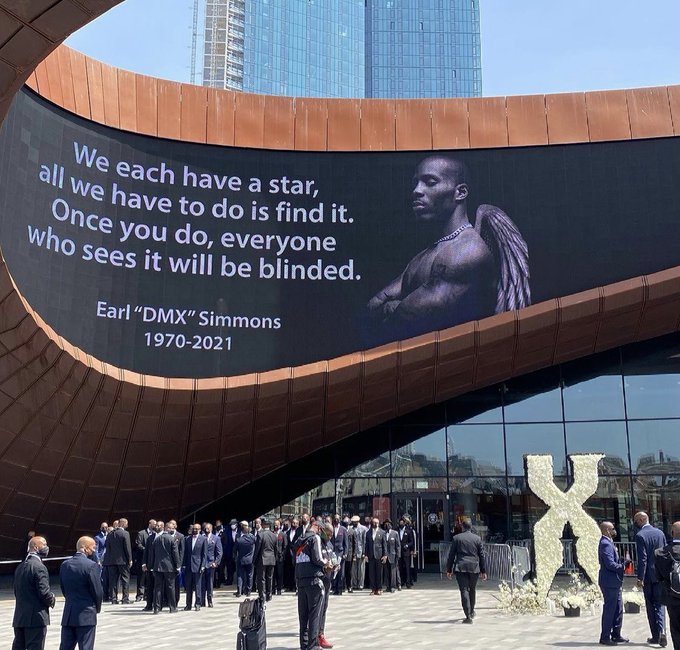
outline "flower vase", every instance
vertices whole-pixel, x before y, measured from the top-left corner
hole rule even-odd
[[[636,603],[630,602],[626,602],[625,604],[624,602],[624,607],[625,613],[635,614],[640,613],[640,605]]]
[[[564,607],[565,618],[566,617],[580,617],[580,613],[581,613],[580,607]]]

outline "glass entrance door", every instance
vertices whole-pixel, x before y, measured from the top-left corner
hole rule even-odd
[[[429,494],[425,495],[413,494],[394,494],[393,501],[395,510],[394,515],[394,525],[398,526],[398,520],[403,516],[408,516],[411,520],[416,532],[416,545],[417,555],[415,559],[418,570],[429,572],[439,572],[439,543],[450,540],[450,531],[448,523],[448,513],[447,502],[444,494]]]

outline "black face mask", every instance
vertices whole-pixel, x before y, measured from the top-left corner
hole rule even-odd
[[[356,522],[355,522],[351,524],[353,528],[357,528],[358,527],[358,523]]]

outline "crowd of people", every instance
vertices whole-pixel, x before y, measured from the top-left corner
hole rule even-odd
[[[670,544],[662,530],[651,525],[647,513],[640,511],[635,514],[633,519],[636,530],[635,538],[637,554],[637,586],[643,590],[650,635],[647,640],[649,644],[666,647],[668,643],[665,619],[667,611],[673,648],[680,649],[680,520],[672,524]],[[628,643],[629,639],[622,635],[623,615],[622,589],[625,569],[631,561],[620,557],[613,541],[617,533],[613,523],[605,521],[600,524],[601,537],[597,548],[600,567],[598,581],[604,599],[599,644],[610,646]]]
[[[72,611],[62,621],[62,650],[75,648],[76,638],[83,648],[93,648],[96,617],[104,601],[114,605],[131,604],[130,576],[138,576],[134,601],[143,604],[143,610],[157,615],[165,608],[172,613],[178,611],[182,588],[185,596],[184,609],[197,611],[204,607],[213,607],[213,589],[235,585],[235,597],[257,595],[265,602],[287,590],[298,595],[301,621],[307,630],[301,648],[332,647],[323,634],[329,596],[368,589],[375,595],[412,588],[417,579],[416,544],[417,534],[408,517],[401,518],[395,529],[389,519],[380,522],[379,518],[338,515],[314,518],[304,512],[300,517],[270,521],[260,518],[250,522],[233,519],[225,526],[220,521],[191,524],[184,534],[178,530],[176,521],[149,520],[146,526],[131,537],[127,518],[102,523],[96,536],[78,539],[76,558],[82,570],[82,559],[88,559],[87,581],[96,574],[98,587],[97,591],[88,583],[80,586],[90,594],[86,630],[71,630],[68,624]],[[49,551],[46,540],[31,531],[22,553],[26,559],[21,565],[41,575],[40,589],[32,598],[30,609],[39,610],[40,615],[27,621],[17,614],[14,621],[15,639],[13,650],[42,647],[54,599],[43,562]],[[323,564],[306,576],[303,565],[311,557],[303,551],[311,539]],[[318,576],[323,586],[323,604],[313,603],[308,599],[309,587]],[[26,634],[38,635],[29,644]]]

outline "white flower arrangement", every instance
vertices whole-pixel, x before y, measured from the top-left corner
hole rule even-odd
[[[602,600],[602,595],[600,589],[595,585],[585,583],[578,572],[571,572],[569,585],[558,592],[554,598],[557,604],[566,609],[572,608],[577,608],[584,609],[591,608]]]
[[[576,549],[580,565],[593,583],[597,583],[599,567],[598,554],[598,546],[601,533],[596,523],[583,509],[583,503],[596,492],[598,485],[598,464],[604,454],[581,454],[569,456],[575,478],[572,485],[565,493],[554,484],[553,459],[551,455],[526,455],[526,468],[528,487],[550,508],[534,527],[534,549],[536,569],[536,583],[539,596],[546,598],[556,573],[563,563],[563,550],[561,538],[565,525],[569,522],[576,537]]]
[[[563,608],[568,609],[576,609],[574,608],[585,609],[587,606],[587,602],[585,597],[581,595],[576,594],[572,594],[562,597],[560,600],[560,604]]]
[[[551,602],[547,599],[539,596],[537,587],[535,581],[527,581],[523,585],[513,589],[505,582],[501,582],[499,589],[499,594],[498,598],[499,602],[498,608],[503,612],[509,614],[536,615],[543,615],[550,611]]]
[[[644,605],[644,594],[635,587],[629,591],[623,591],[622,595],[622,599],[624,604],[628,603],[633,604],[640,606]]]

